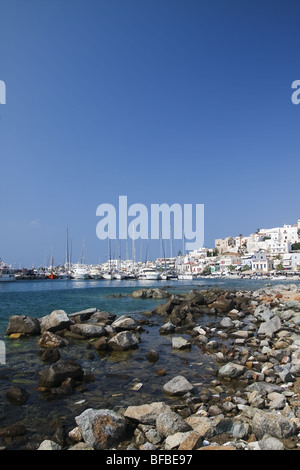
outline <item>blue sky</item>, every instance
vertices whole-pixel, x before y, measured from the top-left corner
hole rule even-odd
[[[0,258],[23,266],[40,265],[48,258],[52,247],[56,264],[64,262],[66,225],[72,239],[74,262],[80,258],[83,238],[85,242],[86,261],[92,263],[106,259],[107,244],[96,237],[96,207],[104,202],[117,205],[119,195],[127,195],[129,204],[205,204],[205,246],[213,247],[215,238],[252,233],[257,229],[295,223],[300,216],[298,195],[300,143],[299,139],[300,107],[291,103],[292,81],[300,79],[299,60],[300,31],[299,26],[299,1],[178,0],[0,0],[0,79],[6,82],[6,105],[0,105],[0,178],[1,190],[0,213]],[[149,252],[152,257],[160,254],[156,244]],[[177,241],[174,250],[182,245]]]

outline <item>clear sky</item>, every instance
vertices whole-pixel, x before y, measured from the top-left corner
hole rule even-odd
[[[66,228],[68,224],[74,261],[79,261],[84,238],[87,262],[95,263],[106,258],[107,244],[96,237],[96,207],[104,202],[117,205],[119,195],[127,195],[129,204],[205,204],[205,246],[213,247],[215,238],[253,233],[258,229],[296,223],[300,215],[299,201],[300,107],[291,103],[292,81],[300,79],[299,55],[300,37],[300,2],[296,0],[0,0],[0,79],[6,83],[6,105],[0,105],[0,180],[1,188],[0,211],[0,257],[10,263],[23,266],[40,265],[47,261],[52,247],[56,265],[64,261]],[[152,257],[159,253],[150,248]]]

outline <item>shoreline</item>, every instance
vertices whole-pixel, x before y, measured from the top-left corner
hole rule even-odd
[[[54,343],[50,346],[38,345],[48,355],[58,350],[62,357],[43,366],[44,378],[35,384],[41,395],[51,397],[53,406],[81,389],[83,403],[73,417],[69,417],[75,428],[81,429],[75,441],[69,422],[67,431],[59,443],[47,434],[44,440],[55,442],[62,449],[76,447],[99,449],[184,450],[207,449],[211,446],[223,448],[242,449],[263,448],[267,446],[289,449],[298,449],[300,386],[299,380],[300,372],[300,288],[296,285],[272,285],[253,291],[242,291],[212,287],[197,288],[184,295],[170,295],[152,311],[142,312],[138,320],[126,314],[121,320],[90,309],[73,316],[60,314],[49,316],[64,318],[64,324],[50,326],[50,318],[33,321],[35,328],[43,324],[43,330],[35,333],[39,342],[47,336]],[[51,382],[48,375],[55,374],[55,367],[63,362],[65,349],[71,348],[76,358],[77,341],[91,353],[106,357],[116,354],[128,356],[122,364],[124,374],[130,357],[129,351],[142,351],[142,362],[161,386],[163,399],[149,396],[147,401],[138,405],[126,404],[99,414],[89,394],[93,378],[84,372],[78,359],[76,368],[70,374],[70,363],[61,381]],[[22,428],[22,421],[10,426],[20,426],[24,437],[10,435],[14,430],[0,426],[0,444],[6,448],[38,448],[41,443],[26,437],[27,430]],[[81,431],[96,421],[105,435],[103,422],[109,420],[115,432],[113,441],[106,439],[100,444],[94,435],[93,442]],[[188,358],[190,353],[199,354],[199,359],[208,358],[208,364],[213,363],[208,383],[203,383],[201,376],[202,367],[189,362]],[[174,375],[171,369],[161,369],[159,356],[171,357],[175,352],[182,363],[182,374]],[[10,394],[9,406],[27,407],[26,389],[16,384]],[[144,350],[144,337],[149,333],[161,340],[161,351]],[[133,392],[137,398],[145,390],[145,385],[130,377]],[[11,324],[9,332],[11,342],[20,339],[19,332]],[[143,288],[144,298],[156,291],[166,293],[163,288]],[[23,402],[16,405],[11,404],[13,391]],[[133,342],[130,346],[116,343],[121,337]],[[262,423],[266,423],[263,436],[260,430]],[[93,336],[98,327],[97,339]],[[21,333],[22,341],[26,340]]]

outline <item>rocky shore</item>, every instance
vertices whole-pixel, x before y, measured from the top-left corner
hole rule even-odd
[[[63,429],[39,443],[26,445],[39,450],[102,450],[106,449],[133,450],[297,450],[300,445],[300,287],[287,284],[264,288],[256,291],[232,291],[216,288],[192,290],[186,295],[170,295],[163,289],[142,289],[133,293],[132,297],[162,299],[155,309],[143,313],[138,319],[128,315],[116,316],[108,312],[89,309],[69,315],[59,309],[39,319],[24,315],[11,315],[6,333],[10,339],[31,336],[37,337],[37,350],[44,367],[38,378],[36,385],[41,393],[51,397],[55,401],[92,382],[94,375],[85,373],[79,361],[64,360],[63,349],[73,347],[73,341],[85,341],[89,351],[105,354],[141,348],[146,325],[152,325],[160,336],[171,340],[170,349],[184,352],[195,348],[215,362],[209,385],[204,387],[190,381],[183,375],[172,375],[172,371],[156,370],[162,379],[162,390],[166,399],[158,401],[154,398],[147,403],[115,409],[89,407],[87,403],[82,412],[74,416],[73,426]],[[19,423],[4,427],[0,425],[0,447],[9,449],[14,446],[14,439],[26,435],[26,426]],[[7,399],[22,407],[28,399],[27,389],[13,384],[7,392]],[[159,359],[159,351],[148,350],[144,360],[151,365]],[[137,393],[142,384],[134,383]],[[192,364],[185,365],[192,369]]]

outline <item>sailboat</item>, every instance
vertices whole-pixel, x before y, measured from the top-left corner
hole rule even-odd
[[[89,273],[89,269],[87,267],[84,262],[84,241],[83,239],[82,250],[81,263],[79,263],[73,268],[72,273],[71,275],[72,279],[79,280],[89,279],[90,275]]]
[[[108,236],[108,248],[109,266],[108,271],[104,271],[102,274],[102,277],[106,280],[112,280],[114,278],[114,274],[112,273],[111,266],[111,252],[110,243],[110,239]]]
[[[51,267],[50,274],[48,274],[47,278],[53,280],[53,279],[57,279],[58,277],[58,276],[54,271],[54,264],[53,251],[52,251],[53,249],[51,248]]]
[[[124,272],[122,271],[121,266],[121,243],[119,239],[119,252],[118,265],[117,270],[114,274],[114,279],[121,280],[125,279],[126,276]]]

